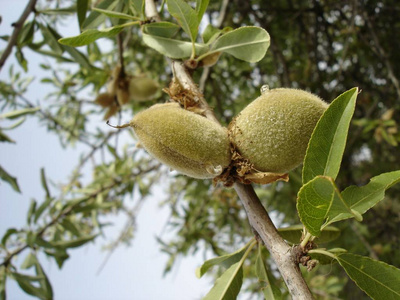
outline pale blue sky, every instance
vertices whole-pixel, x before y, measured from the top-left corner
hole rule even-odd
[[[94,244],[78,249],[69,251],[71,257],[60,271],[53,260],[41,257],[44,268],[51,280],[54,289],[55,299],[129,299],[145,300],[150,299],[193,300],[200,299],[212,286],[210,278],[196,279],[195,270],[204,260],[201,256],[182,259],[168,276],[163,279],[162,274],[168,257],[160,251],[154,237],[160,233],[169,214],[168,209],[159,209],[158,202],[164,197],[161,188],[154,192],[154,196],[147,199],[138,218],[138,230],[130,248],[124,247],[117,249],[101,273],[95,275],[106,254],[99,249],[108,241],[100,238]],[[26,214],[31,198],[44,199],[44,193],[40,183],[40,169],[44,167],[49,178],[56,183],[66,182],[67,178],[78,160],[79,155],[84,148],[62,149],[56,136],[47,132],[45,127],[39,125],[36,119],[31,117],[19,128],[8,133],[16,142],[16,144],[0,143],[0,165],[18,179],[22,194],[15,193],[7,184],[0,182],[0,237],[9,227],[22,228],[26,223]],[[0,13],[2,20],[0,27],[0,35],[11,34],[11,23],[16,21],[28,1],[16,0],[0,0]],[[37,78],[32,85],[26,97],[35,103],[49,92],[43,89],[44,85]],[[29,299],[33,298],[23,292],[14,281],[8,279],[7,288],[8,299]],[[36,55],[29,51],[24,51],[30,62],[28,75],[40,77],[41,70],[38,66],[39,62]],[[112,220],[116,225],[107,231],[107,239],[111,240],[126,221],[116,217]],[[16,63],[13,54],[0,74],[0,80],[8,81],[8,70],[11,63]],[[78,34],[76,23],[74,23],[63,31],[65,36]],[[6,43],[0,40],[0,50],[4,49]],[[21,263],[23,257],[19,257],[17,265]]]

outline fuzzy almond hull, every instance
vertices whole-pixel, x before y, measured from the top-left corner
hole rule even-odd
[[[140,142],[149,153],[161,162],[183,174],[196,178],[212,178],[218,175],[225,168],[229,165],[231,157],[229,140],[227,130],[219,125],[197,114],[183,109],[176,103],[168,103],[155,105],[135,116],[131,124]]]

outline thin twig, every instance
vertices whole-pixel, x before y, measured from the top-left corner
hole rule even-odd
[[[37,0],[30,0],[22,14],[17,22],[13,23],[14,29],[12,34],[8,42],[8,44],[2,55],[0,59],[0,73],[2,69],[2,68],[10,54],[11,54],[12,49],[17,43],[18,36],[23,27],[25,20],[27,19],[31,12],[35,12],[35,7]]]

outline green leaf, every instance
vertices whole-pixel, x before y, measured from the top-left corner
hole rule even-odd
[[[31,223],[32,216],[33,216],[36,210],[36,206],[37,204],[35,200],[33,199],[31,199],[31,201],[27,216],[27,222],[29,226]]]
[[[6,278],[7,280],[6,268],[3,264],[1,267],[0,265],[0,300],[5,300],[6,298]]]
[[[272,286],[270,282],[269,276],[267,270],[262,254],[262,244],[258,242],[258,254],[256,260],[255,271],[258,278],[259,282],[263,283],[262,292],[263,290],[264,298],[267,300],[282,299],[282,295],[280,290],[276,286]]]
[[[88,9],[89,0],[77,0],[77,12],[79,27],[82,28],[82,26],[86,18],[87,9]]]
[[[330,265],[336,263],[337,261],[335,256],[347,252],[347,250],[342,248],[334,248],[327,250],[325,250],[317,248],[309,251],[308,254],[312,259],[318,260],[318,263],[322,265]]]
[[[1,241],[1,244],[5,247],[6,247],[6,243],[9,237],[14,234],[19,232],[18,231],[18,230],[14,228],[9,228],[4,235]]]
[[[33,108],[28,108],[24,109],[16,110],[2,114],[1,116],[0,114],[0,118],[14,119],[28,114],[33,114],[41,109],[39,108],[41,107],[37,107]]]
[[[18,46],[22,47],[32,42],[34,34],[34,30],[36,22],[34,21],[30,22],[26,22],[23,27],[18,37],[18,43],[17,41]]]
[[[400,170],[396,171],[381,174],[372,178],[369,183],[365,185],[360,187],[356,186],[350,186],[343,191],[342,194],[343,199],[347,202],[351,209],[357,212],[362,215],[363,214],[379,202],[384,199],[385,195],[385,191],[394,185],[400,182]],[[354,216],[347,214],[342,215],[337,217],[337,220],[341,220],[349,218]]]
[[[350,122],[354,112],[358,88],[354,88],[338,96],[330,105],[324,113],[315,128],[310,140],[304,161],[303,172],[303,185],[311,180],[316,176],[321,175],[328,176],[335,179],[339,171],[348,133]]]
[[[151,23],[143,25],[143,30],[146,34],[168,38],[172,37],[176,34],[180,27],[177,25],[173,23],[169,22],[158,22],[154,23]]]
[[[74,240],[64,241],[60,241],[50,243],[55,247],[68,248],[75,248],[83,245],[95,239],[98,235],[96,234],[94,235],[84,236],[80,238]]]
[[[141,16],[143,15],[144,7],[145,1],[143,0],[131,0],[130,3],[133,7],[134,11],[135,11],[136,15]]]
[[[55,30],[51,28],[48,24],[44,25],[39,23],[39,26],[42,34],[44,38],[44,42],[48,45],[53,52],[58,55],[61,55],[64,51],[63,47],[58,43],[58,40],[57,35],[54,34]]]
[[[89,15],[85,20],[81,27],[81,28],[85,30],[88,29],[92,29],[96,28],[106,20],[106,16],[96,11],[92,11]],[[119,1],[111,0],[104,0],[95,8],[97,8],[105,10],[111,10],[111,11],[118,5]]]
[[[383,262],[374,260],[370,258],[352,254],[347,253],[336,256],[339,263],[344,269],[348,275],[357,285],[361,289],[373,299],[400,299],[400,270]]]
[[[222,33],[223,32],[219,29],[214,27],[210,24],[208,24],[204,31],[202,35],[203,42],[207,44],[210,44],[216,40]]]
[[[28,269],[35,265],[37,262],[36,256],[31,252],[30,252],[26,257],[24,261],[21,265],[21,269]]]
[[[168,57],[176,59],[187,58],[191,56],[192,50],[192,45],[190,42],[186,42],[178,40],[157,36],[150,35],[143,33],[143,40],[146,45],[154,49],[164,55]],[[207,46],[199,44],[195,44],[197,54],[205,53],[208,49],[207,50]]]
[[[43,212],[48,208],[51,203],[53,199],[54,198],[48,197],[46,197],[46,200],[42,202],[42,203],[36,211],[35,213],[34,222],[36,224],[38,219],[39,219]]]
[[[109,17],[114,18],[129,20],[139,20],[139,18],[134,16],[129,15],[124,13],[108,10],[101,9],[97,8],[93,8],[93,11],[95,11],[103,14]]]
[[[205,12],[206,11],[209,4],[209,0],[196,0],[196,11],[199,24],[200,23],[202,19]]]
[[[25,58],[21,49],[22,48],[17,47],[16,49],[15,56],[19,64],[23,69],[26,73],[28,70],[28,62]]]
[[[49,189],[47,183],[45,172],[44,168],[41,168],[41,182],[42,186],[44,189],[46,193],[46,197],[51,197],[50,194]]]
[[[10,138],[10,137],[5,134],[4,134],[2,130],[0,130],[0,142],[4,142],[15,143],[15,141]]]
[[[54,258],[59,268],[60,269],[61,269],[64,263],[69,257],[69,256],[65,249],[60,248],[56,248],[58,249],[52,250],[45,249],[44,252],[47,253],[45,254]]]
[[[10,184],[11,186],[16,192],[21,193],[21,191],[19,187],[17,182],[17,178],[12,176],[8,173],[0,166],[0,179]]]
[[[38,281],[42,279],[42,278],[35,276],[31,276],[20,274],[13,272],[12,273],[12,278],[16,280],[21,289],[25,291],[28,294],[37,297],[40,299],[48,300],[45,297],[45,293],[43,289],[37,287],[32,284],[32,281]]]
[[[242,248],[232,253],[217,257],[211,259],[204,262],[202,266],[196,269],[196,275],[199,279],[200,278],[212,267],[216,265],[222,265],[226,267],[227,268],[231,266],[233,264],[239,261],[243,256],[250,244],[250,242],[247,244]]]
[[[301,224],[297,224],[299,225],[295,225],[278,229],[280,235],[286,240],[293,244],[299,244],[302,234],[303,229],[303,225]],[[336,239],[340,236],[340,231],[338,228],[331,226],[327,226],[321,231],[321,235],[317,238],[316,237],[315,242],[320,243],[326,243],[332,241]]]
[[[240,291],[242,284],[243,279],[242,260],[234,264],[219,277],[216,281],[214,286],[209,292],[202,300],[231,300],[235,299]]]
[[[188,4],[182,0],[167,0],[168,10],[173,17],[177,20],[179,24],[182,28],[189,36],[193,44],[195,41],[197,36],[199,23],[198,17],[196,11]]]
[[[347,213],[354,214],[344,201],[332,178],[321,176],[317,176],[306,184],[302,186],[298,194],[297,208],[301,221],[310,233],[315,236],[319,236],[321,232],[321,227],[325,227],[331,223],[334,218],[342,213]]]
[[[213,45],[209,54],[217,52],[224,52],[230,54],[239,59],[249,62],[257,62],[261,60],[265,55],[269,47],[270,43],[270,37],[267,31],[259,27],[248,26],[246,27],[242,27],[229,32],[221,36],[217,39]]]
[[[81,233],[77,226],[67,218],[63,218],[65,219],[61,222],[62,227],[63,227],[68,231],[72,233],[74,235],[78,237],[82,236],[81,235]]]
[[[125,27],[132,26],[132,23],[124,23],[126,24],[119,25],[112,27],[104,29],[99,30],[95,29],[89,29],[81,33],[80,35],[72,37],[62,38],[58,41],[62,44],[68,46],[77,47],[85,45],[92,43],[98,39],[103,38],[109,38],[114,36],[121,32]]]

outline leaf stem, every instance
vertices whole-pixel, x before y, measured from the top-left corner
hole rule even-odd
[[[305,236],[300,245],[303,250],[312,236],[307,230],[307,232]]]
[[[330,252],[326,251],[327,250],[317,249],[311,249],[313,250],[309,250],[308,253],[311,254],[315,253],[320,254],[324,254],[322,255],[328,256],[334,259],[336,259],[336,256]]]

